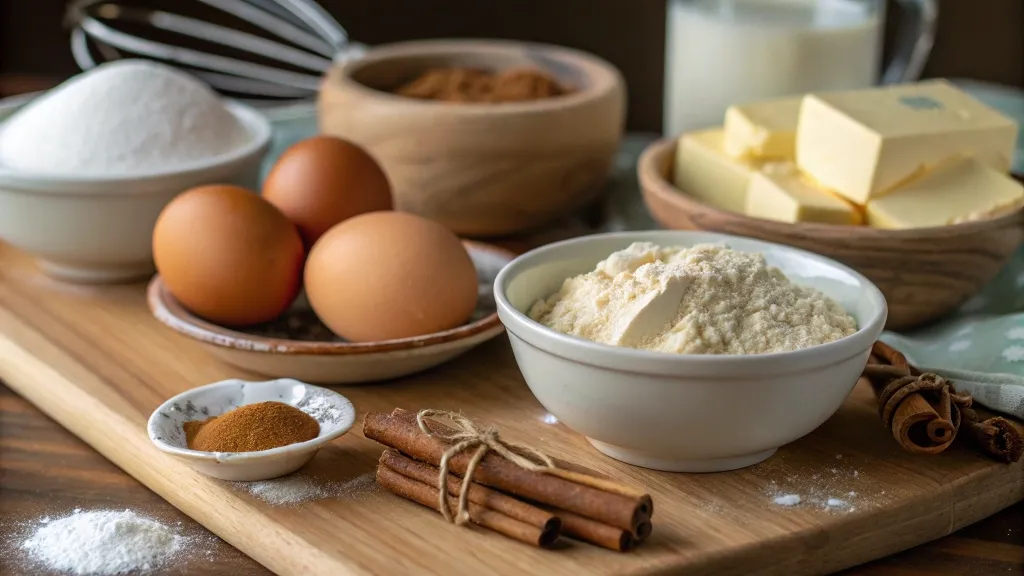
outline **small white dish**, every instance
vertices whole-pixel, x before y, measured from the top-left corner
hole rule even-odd
[[[326,384],[350,384],[380,381],[408,375],[440,365],[501,334],[504,330],[496,312],[493,297],[493,282],[498,273],[515,255],[502,248],[478,242],[463,241],[477,271],[479,295],[477,307],[472,317],[463,325],[433,334],[384,341],[353,343],[338,338],[319,322],[305,298],[300,297],[286,314],[270,324],[246,328],[228,328],[211,323],[191,313],[171,295],[158,275],[151,281],[147,293],[148,304],[155,318],[170,328],[196,341],[216,357],[233,366],[268,377],[295,377],[307,382]]]
[[[347,433],[355,422],[356,412],[352,403],[345,397],[331,390],[290,379],[282,379],[260,382],[231,379],[191,389],[173,397],[157,408],[148,420],[147,428],[150,439],[158,449],[179,458],[195,470],[215,478],[231,481],[254,481],[275,478],[293,472],[306,464],[324,444]],[[299,408],[317,420],[321,431],[316,439],[258,452],[222,453],[191,450],[187,447],[183,424],[189,421],[202,420],[223,414],[241,406],[266,401],[277,401]]]
[[[506,328],[519,367],[533,394],[546,409],[568,427],[580,433],[600,452],[627,463],[663,471],[690,472],[724,471],[752,465],[769,458],[780,447],[807,434],[833,416],[853,388],[886,321],[887,309],[883,294],[861,274],[825,257],[777,244],[714,233],[678,231],[651,231],[594,235],[551,244],[521,255],[498,274],[494,290],[499,315]],[[598,261],[638,240],[669,246],[689,246],[702,243],[722,243],[736,250],[761,253],[795,283],[813,287],[840,303],[858,321],[858,332],[831,343],[794,351],[756,355],[677,355],[605,345],[560,333],[530,319],[525,313],[537,300],[556,292],[566,278],[593,270]]]
[[[256,189],[262,160],[271,143],[271,124],[259,112],[243,104],[227,101],[225,105],[247,129],[251,139],[240,148],[181,170],[140,175],[104,177],[55,175],[11,170],[0,165],[0,239],[32,255],[44,272],[59,279],[82,283],[107,283],[129,281],[153,274],[152,235],[157,217],[167,203],[182,191],[204,184],[229,183]]]

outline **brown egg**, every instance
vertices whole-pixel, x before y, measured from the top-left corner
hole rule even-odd
[[[462,244],[454,234],[438,223],[407,213],[390,211],[369,213],[352,218],[336,226],[323,235],[310,252],[305,269],[306,293],[315,313],[336,334],[354,342],[378,341],[429,334],[458,326],[469,318],[476,306],[478,283],[475,267]]]
[[[263,197],[280,209],[298,228],[307,247],[311,247],[321,235],[335,225],[353,216],[369,212],[392,209],[391,189],[385,173],[374,159],[361,147],[341,139],[328,136],[317,136],[298,142],[286,150],[272,168],[263,184]]]
[[[251,191],[231,185],[209,185],[191,189],[174,198],[159,215],[153,235],[154,261],[164,283],[179,302],[196,314],[218,324],[231,325],[248,325],[269,321],[288,309],[300,290],[304,251],[301,239],[294,225],[276,208]]]

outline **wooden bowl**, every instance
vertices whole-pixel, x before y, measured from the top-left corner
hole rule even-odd
[[[370,151],[383,166],[393,187],[396,208],[437,220],[460,235],[479,236],[503,235],[535,228],[570,213],[594,197],[609,174],[624,127],[626,94],[622,77],[612,65],[594,56],[562,47],[509,41],[468,41],[445,40],[401,43],[372,48],[365,57],[330,69],[323,82],[318,102],[320,131],[356,142]],[[568,95],[525,102],[492,104],[451,103],[407,98],[389,92],[430,68],[464,66],[501,70],[523,65],[540,67],[574,90]]]
[[[302,296],[279,320],[263,325],[244,328],[232,328],[216,325],[193,314],[170,294],[159,275],[154,276],[148,287],[147,300],[153,316],[168,327],[197,342],[222,361],[247,371],[273,378],[292,378],[316,384],[349,384],[379,381],[409,375],[444,363],[501,334],[504,329],[498,318],[493,297],[493,282],[498,272],[516,256],[503,248],[477,242],[464,241],[465,245],[477,269],[480,294],[475,312],[464,324],[448,330],[420,336],[382,341],[353,343],[337,338],[322,324]]]
[[[998,274],[1024,240],[1024,214],[1021,210],[1000,217],[941,227],[900,230],[884,230],[867,227],[803,223],[793,224],[755,218],[711,207],[677,189],[670,180],[675,148],[675,139],[664,139],[650,145],[640,157],[638,173],[646,206],[659,224],[670,229],[704,230],[745,236],[798,247],[824,255],[846,264],[865,275],[881,289],[889,304],[888,330],[904,330],[925,324],[952,312],[977,293]]]

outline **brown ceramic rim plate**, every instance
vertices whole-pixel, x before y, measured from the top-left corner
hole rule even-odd
[[[937,227],[905,229],[878,229],[867,226],[812,223],[788,223],[758,218],[720,209],[702,202],[678,189],[667,177],[675,151],[676,138],[664,138],[651,144],[643,151],[638,162],[638,174],[644,193],[649,194],[685,212],[705,213],[720,219],[751,223],[763,230],[777,234],[828,232],[833,234],[838,228],[848,230],[851,238],[921,239],[934,238],[948,239],[951,234],[968,234],[1019,221],[1024,226],[1024,206],[1001,216]],[[1011,174],[1017,180],[1024,180],[1021,175]]]
[[[285,355],[356,355],[416,349],[460,340],[502,327],[496,311],[478,320],[447,330],[421,336],[382,341],[356,343],[344,342],[304,341],[260,336],[217,325],[200,318],[183,307],[168,291],[159,275],[155,275],[147,289],[147,302],[154,317],[163,324],[184,335],[196,340],[221,347],[246,351]],[[462,241],[466,247],[481,252],[488,252],[511,261],[515,256],[514,252],[489,244],[471,241]]]

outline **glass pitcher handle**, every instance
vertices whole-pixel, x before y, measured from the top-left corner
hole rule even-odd
[[[888,84],[914,81],[919,78],[927,61],[933,45],[938,14],[938,0],[896,0],[904,15],[896,41],[893,59],[882,75],[881,84]]]

